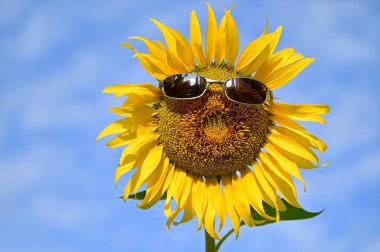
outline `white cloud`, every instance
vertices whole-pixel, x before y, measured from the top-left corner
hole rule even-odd
[[[17,31],[16,35],[5,37],[5,41],[2,41],[3,46],[8,49],[5,51],[12,54],[12,56],[22,60],[35,60],[50,53],[52,48],[57,44],[62,42],[62,40],[66,40],[70,35],[69,26],[72,22],[61,22],[55,12],[51,11],[48,5],[32,6],[32,11],[24,14],[21,19],[21,27]]]
[[[28,3],[28,1],[22,0],[13,0],[15,1],[5,3],[4,1],[0,3],[0,25],[4,26],[8,25],[16,20],[21,14],[25,7]]]
[[[371,216],[360,216],[360,218],[352,218],[346,213],[342,214],[347,223],[342,223],[341,218],[339,221],[330,216],[325,216],[329,213],[324,212],[323,215],[311,220],[287,221],[281,222],[277,224],[272,224],[262,227],[249,228],[245,227],[241,229],[241,235],[237,243],[230,237],[223,246],[226,249],[244,251],[262,250],[271,251],[278,251],[280,247],[285,251],[301,251],[316,252],[320,251],[333,252],[358,251],[365,251],[366,248],[371,251],[378,246],[377,238],[379,234]],[[366,234],[364,238],[358,234],[359,230]]]
[[[82,199],[72,199],[66,200],[61,197],[57,197],[55,194],[56,197],[48,196],[36,197],[30,206],[33,216],[38,219],[45,224],[56,227],[61,228],[77,228],[82,227],[87,224],[97,222],[105,218],[106,213],[105,208],[97,205],[92,204],[87,202]]]
[[[272,1],[268,3],[267,10],[259,10],[271,13],[271,8],[275,17],[268,16],[272,19],[276,19],[281,23],[285,23],[283,38],[285,40],[290,37],[293,44],[286,44],[285,47],[291,46],[295,46],[297,50],[303,49],[302,53],[311,52],[313,57],[324,58],[328,61],[328,66],[331,67],[331,62],[335,62],[341,65],[355,64],[374,61],[378,59],[379,53],[378,41],[380,37],[379,29],[376,28],[379,21],[379,17],[375,11],[376,7],[371,5],[368,1],[306,1],[302,2],[296,1]],[[279,44],[282,45],[283,39]],[[338,65],[333,68],[340,67]]]
[[[283,237],[287,244],[292,244],[288,247],[293,247],[295,251],[306,251],[310,252],[327,251],[336,251],[334,252],[343,251],[347,251],[348,245],[344,242],[339,242],[336,238],[328,236],[328,229],[331,228],[324,225],[325,223],[313,221],[312,224],[309,222],[300,220],[302,221],[298,221],[290,222],[285,225],[280,226],[279,230],[278,230]]]
[[[48,74],[43,73],[39,76],[31,80],[23,80],[29,84],[11,88],[0,94],[3,106],[0,108],[0,112],[7,123],[3,124],[1,132],[4,138],[5,132],[11,123],[15,123],[11,119],[14,113],[19,115],[18,119],[21,129],[26,131],[53,128],[58,129],[62,127],[73,126],[78,127],[83,129],[84,125],[94,119],[97,109],[94,105],[94,101],[89,99],[84,90],[89,87],[92,83],[96,84],[96,77],[100,68],[100,54],[93,51],[82,51],[75,54],[63,65],[58,67]],[[89,89],[88,93],[95,93]]]
[[[369,150],[363,155],[358,155],[339,163],[333,160],[328,166],[320,169],[324,169],[321,174],[312,176],[308,174],[307,183],[309,188],[313,188],[307,194],[303,201],[310,204],[314,202],[325,202],[327,209],[338,209],[344,206],[348,207],[359,202],[368,202],[370,199],[363,195],[363,189],[365,192],[365,188],[377,188],[380,183],[380,149],[376,150]],[[364,198],[358,198],[361,194]],[[318,172],[317,170],[313,172]]]
[[[380,239],[376,239],[378,240],[371,241],[363,251],[366,252],[376,252],[380,251]]]
[[[58,143],[50,142],[45,139],[39,139],[32,144],[25,144],[19,147],[17,152],[6,155],[5,153],[1,153],[0,158],[1,175],[0,178],[0,199],[6,201],[11,201],[32,190],[39,185],[47,182],[51,179],[55,179],[60,176],[60,173],[65,172],[68,167],[74,167],[74,162],[76,154],[74,150],[65,148]]]
[[[365,2],[356,1],[346,2],[316,1],[306,3],[306,11],[300,13],[308,15],[307,22],[300,22],[304,24],[302,34],[307,34],[306,38],[310,39],[309,43],[315,42],[315,48],[320,48],[318,49],[332,61],[344,63],[354,63],[373,60],[377,59],[379,54],[377,43],[378,38],[380,37],[379,33],[373,33],[373,30],[376,30],[374,19],[378,18]]]

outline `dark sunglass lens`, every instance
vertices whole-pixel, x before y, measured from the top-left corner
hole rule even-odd
[[[232,100],[243,103],[252,104],[261,104],[265,102],[268,91],[268,88],[262,83],[256,80],[248,78],[232,78],[226,82],[226,95]]]
[[[194,98],[199,96],[203,93],[205,89],[207,84],[206,80],[202,77],[194,74],[179,74],[166,78],[163,82],[163,89],[166,95],[173,98]]]

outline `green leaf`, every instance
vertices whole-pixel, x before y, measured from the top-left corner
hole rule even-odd
[[[142,191],[135,194],[132,194],[128,196],[128,199],[143,200],[146,194],[146,191]],[[166,192],[161,196],[160,200],[162,200],[166,199]],[[123,199],[123,196],[118,197],[121,199]]]
[[[280,221],[299,220],[312,218],[318,216],[321,212],[322,214],[323,210],[319,212],[309,212],[301,208],[294,207],[283,199],[282,200],[287,209],[285,211],[281,211],[279,212],[280,216]],[[276,222],[271,220],[267,220],[264,218],[251,208],[251,213],[254,220],[264,220],[265,222],[261,224],[257,224],[257,226],[261,226]],[[264,209],[267,214],[275,218],[276,214],[276,213],[275,209],[271,207],[264,202],[263,201]]]

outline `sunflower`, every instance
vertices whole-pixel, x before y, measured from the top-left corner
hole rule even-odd
[[[150,208],[161,199],[165,200],[164,213],[168,219],[166,225],[182,223],[197,217],[199,230],[204,227],[209,234],[216,239],[228,216],[237,237],[241,221],[249,226],[259,225],[264,220],[279,221],[281,211],[285,211],[288,206],[301,207],[297,201],[297,191],[293,179],[300,180],[306,189],[300,170],[320,167],[318,158],[312,149],[324,152],[328,146],[295,121],[325,122],[321,115],[328,113],[328,106],[316,104],[288,104],[276,101],[274,91],[291,81],[294,77],[315,59],[302,56],[292,48],[286,48],[275,52],[282,30],[282,25],[273,32],[268,32],[268,21],[261,35],[246,46],[238,58],[239,46],[238,32],[230,9],[226,11],[218,26],[212,7],[207,4],[208,12],[204,49],[202,43],[201,31],[196,12],[192,11],[190,17],[190,37],[189,41],[180,33],[156,20],[152,20],[162,33],[165,43],[135,36],[128,39],[142,41],[147,47],[147,53],[139,52],[130,43],[121,44],[132,50],[144,69],[158,81],[159,85],[148,83],[115,85],[105,88],[104,92],[127,97],[121,107],[111,108],[112,112],[124,117],[104,128],[98,138],[117,134],[107,143],[108,147],[124,147],[115,176],[115,185],[123,174],[132,173],[123,193],[124,200],[144,189],[144,195],[137,207],[144,209]],[[264,84],[269,90],[269,96],[263,104],[252,106],[232,101],[226,97],[222,85],[211,84],[200,98],[184,100],[167,98],[161,89],[163,80],[178,73],[189,73],[215,80],[224,80],[237,77],[251,78]],[[268,214],[264,206],[269,206],[275,210],[275,214]],[[259,214],[260,219],[252,217],[252,210]],[[176,220],[181,212],[183,217]]]

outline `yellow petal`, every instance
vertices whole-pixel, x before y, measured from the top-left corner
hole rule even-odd
[[[158,45],[162,50],[166,52],[168,49],[162,41],[156,40],[153,42]]]
[[[267,179],[277,191],[281,193],[285,200],[289,202],[291,204],[297,207],[301,207],[300,206],[295,197],[292,189],[287,182],[282,179],[276,174],[274,173],[275,169],[271,169],[270,165],[274,164],[270,163],[269,159],[264,162],[263,159],[266,155],[263,151],[260,155],[260,160],[261,160],[260,164],[262,168],[264,175]]]
[[[146,105],[141,105],[149,108],[147,109],[137,110],[136,107],[132,106],[118,107],[110,108],[110,111],[118,115],[128,117],[132,117],[142,119],[153,116],[154,115],[158,113],[152,108]],[[148,109],[150,108],[154,110],[155,111],[149,111]]]
[[[149,60],[148,59],[147,55],[140,54],[136,54],[136,56],[138,59],[142,67],[152,76],[156,79],[159,80],[163,80],[168,76],[171,74],[166,74],[158,67]]]
[[[171,184],[172,183],[175,171],[175,168],[173,164],[169,164],[169,169],[168,174],[164,182],[163,188],[163,192],[167,191],[167,190]]]
[[[289,57],[289,59],[285,62],[288,64],[289,64],[304,58],[304,56],[300,53],[295,52],[294,54],[293,52],[293,55]]]
[[[167,45],[168,49],[169,50],[176,54],[177,52],[176,44],[176,40],[175,38],[168,28],[160,22],[154,19],[150,19],[159,29],[161,32],[164,38]]]
[[[187,194],[185,191],[187,186],[186,184],[188,181],[186,172],[181,169],[176,168],[174,171],[173,179],[167,191],[167,198],[164,205],[164,213],[168,218],[168,220],[165,227],[169,228],[171,223],[176,216],[181,210],[185,204],[183,196]],[[172,197],[177,204],[177,205],[176,209],[172,212],[170,202]],[[189,195],[191,193],[189,192],[188,192]]]
[[[159,80],[163,80],[169,76],[173,75],[177,73],[170,65],[166,64],[165,64],[156,58],[155,58],[149,54],[142,54],[138,53],[140,54],[135,54],[135,57],[137,57],[145,70],[154,77]]]
[[[136,183],[136,188],[138,189],[142,184],[146,182],[146,181],[150,176],[155,174],[155,171],[160,170],[156,168],[161,164],[162,166],[164,159],[162,156],[163,152],[163,144],[156,146],[149,152],[142,164],[141,168],[140,166],[141,171],[141,175],[140,175],[138,180]]]
[[[274,70],[276,70],[287,65],[288,62],[292,55],[294,55],[295,51],[295,49],[293,48],[285,48],[278,51],[274,54],[271,57],[269,61],[274,61],[278,59],[280,60],[278,64],[274,66]],[[292,63],[294,62],[289,62]]]
[[[272,34],[268,34],[268,35],[261,36],[251,42],[244,48],[237,61],[235,68],[238,71],[240,71],[245,67],[252,63],[259,54],[264,50],[266,46],[269,46],[269,50],[270,48],[269,44],[272,39],[273,39],[273,35]]]
[[[226,44],[225,49],[226,61],[228,66],[231,67],[233,66],[236,59],[236,57],[239,51],[239,40],[238,31],[234,20],[231,15],[229,11],[227,12],[226,13]]]
[[[141,203],[137,206],[140,208],[145,209],[149,208],[153,205],[160,199],[164,192],[164,183],[167,178],[167,177],[169,170],[169,159],[168,157],[164,157],[161,161],[162,162],[158,165],[157,170],[158,171],[157,176],[153,176],[148,182],[145,196]]]
[[[134,118],[130,117],[131,118],[126,118],[124,127],[125,128],[125,132],[113,138],[108,142],[107,141],[106,145],[111,148],[115,148],[128,144],[132,141],[138,136],[136,130],[140,129],[140,133],[139,135],[141,135],[145,132],[151,132],[155,130],[154,127],[150,127],[150,126],[146,127],[140,126],[142,125],[153,121],[153,118],[149,117]],[[143,133],[141,130],[142,129],[146,130]]]
[[[215,211],[212,205],[213,204],[208,204],[207,207],[205,214],[205,218],[204,223],[206,231],[208,232],[211,237],[218,239],[221,239],[215,231],[214,225],[215,219]]]
[[[193,10],[192,10],[190,18],[190,42],[193,53],[195,58],[199,65],[203,68],[205,67],[205,58],[204,53],[202,47],[202,41],[201,30],[197,16],[195,11]]]
[[[135,184],[138,179],[140,175],[140,173],[138,169],[132,176],[131,178],[128,182],[125,188],[124,187],[123,196],[123,200],[126,201],[131,193],[135,188]]]
[[[285,211],[287,209],[285,205],[281,199],[280,197],[277,197],[276,201],[279,211]]]
[[[273,115],[272,114],[271,119],[280,124],[284,127],[290,130],[301,137],[307,139],[313,147],[318,149],[321,153],[325,151],[326,150],[328,146],[321,140],[317,137],[313,135],[305,129],[300,125],[291,119],[285,116],[277,115]]]
[[[219,221],[219,231],[221,230],[224,224],[226,217],[226,208],[223,196],[222,195],[220,185],[215,176],[207,176],[206,179],[206,187],[208,195],[208,201],[212,203],[214,209],[218,217]]]
[[[280,152],[282,156],[295,163],[299,168],[310,169],[319,168],[319,167],[327,165],[327,163],[320,165],[312,163],[312,162],[304,157],[299,155],[300,154],[290,152],[279,147],[273,146],[274,147]]]
[[[253,174],[258,184],[261,189],[262,195],[265,202],[276,210],[276,221],[279,221],[279,214],[278,210],[279,210],[278,202],[280,202],[276,199],[279,198],[273,186],[269,183],[267,179],[264,175],[260,166],[257,162],[252,164],[253,168]]]
[[[123,151],[120,158],[120,165],[124,165],[124,163],[128,155],[141,155],[142,150],[151,150],[156,144],[157,146],[159,134],[153,133],[147,133],[149,134],[145,134],[138,138],[134,141],[129,144]]]
[[[297,191],[295,186],[293,180],[289,174],[282,169],[280,164],[278,163],[276,159],[272,158],[272,156],[268,153],[262,152],[260,155],[260,159],[263,164],[264,165],[265,165],[267,169],[270,169],[270,172],[279,179],[280,179],[287,184],[292,190],[297,197]]]
[[[116,98],[121,96],[124,95],[128,96],[130,95],[134,95],[141,94],[145,96],[161,96],[163,91],[152,84],[148,83],[140,83],[138,84],[121,84],[110,86],[107,87],[102,90],[104,93],[114,93]]]
[[[120,159],[120,163],[115,173],[115,185],[120,177],[134,168],[141,165],[144,160],[150,151],[157,145],[156,138],[150,138],[152,133],[148,132],[144,133],[148,135],[148,138],[144,138],[146,137],[140,132],[136,134],[140,137],[135,140],[128,145],[123,151]],[[138,169],[139,175],[141,170],[142,169]],[[140,142],[144,140],[146,142]]]
[[[131,95],[133,96],[128,96],[128,97],[122,104],[122,106],[132,106],[147,105],[152,106],[153,103],[157,103],[161,101],[161,97],[154,98],[142,97],[144,96]]]
[[[327,146],[325,143],[313,135],[307,132],[303,131],[295,130],[284,127],[273,127],[273,129],[277,131],[279,134],[290,137],[302,145],[306,146],[310,148],[318,149],[321,153],[326,150]]]
[[[182,69],[184,66],[188,71],[194,68],[195,66],[193,61],[193,57],[190,44],[188,42],[179,32],[164,25],[157,20],[151,19],[151,21],[155,23],[161,31],[168,46],[168,63],[169,61],[169,52],[171,52],[170,56],[176,63],[181,65]],[[176,67],[176,65],[171,65],[172,67]]]
[[[267,45],[257,56],[253,61],[252,59],[252,63],[249,64],[245,67],[243,68],[238,72],[245,76],[248,76],[257,71],[268,59],[270,55],[270,47],[268,43]]]
[[[162,49],[162,48],[152,41],[148,39],[138,36],[132,36],[127,39],[133,39],[140,40],[144,42],[148,50],[149,54],[150,54],[154,57],[164,62],[167,62],[166,51]]]
[[[184,176],[181,176],[177,183],[177,187],[173,189],[173,198],[176,202],[177,203],[177,207],[174,212],[170,215],[169,216],[165,226],[169,227],[171,223],[178,214],[186,205],[189,199],[190,199],[192,183],[192,179],[191,175],[186,174],[183,170]]]
[[[306,191],[306,185],[304,181],[296,164],[282,155],[280,151],[279,151],[273,146],[269,144],[265,145],[265,147],[266,151],[268,151],[269,155],[272,159],[276,160],[278,165],[277,167],[279,167],[286,172],[290,174],[296,178],[302,183],[304,187],[304,191]]]
[[[218,31],[216,19],[213,11],[210,5],[207,2],[208,12],[207,23],[205,41],[205,46],[206,60],[208,65],[211,65],[213,59],[215,54],[215,49],[217,34],[217,29]]]
[[[198,232],[202,227],[202,225],[204,218],[208,202],[208,198],[206,186],[205,181],[204,183],[203,178],[198,175],[193,175],[194,183],[193,181],[192,194],[192,199],[194,210],[198,219]]]
[[[135,52],[135,53],[139,53],[138,52],[131,44],[124,42],[122,43],[121,44],[121,45]]]
[[[186,66],[187,71],[191,71],[191,70],[195,69],[194,58],[194,56],[192,52],[191,46],[185,37],[174,29],[169,28],[170,32],[172,33],[176,40],[177,50],[177,54],[178,56]]]
[[[262,36],[266,34],[267,34],[268,28],[268,20],[266,17],[266,23],[262,34],[260,35]]]
[[[244,190],[245,188],[245,193],[251,205],[254,209],[257,212],[263,217],[267,219],[273,220],[276,219],[272,217],[268,215],[267,215],[262,204],[262,202],[264,199],[262,195],[261,190],[258,185],[256,179],[253,174],[253,173],[249,167],[246,168],[241,170],[240,169],[241,175],[241,180],[243,184]]]
[[[138,137],[144,134],[150,133],[157,129],[157,125],[151,125],[147,126],[141,126],[136,129],[131,131],[129,130],[112,139],[108,142],[107,141],[107,146],[113,148],[118,147],[123,145],[128,144],[132,141],[133,141]]]
[[[259,68],[255,74],[255,78],[260,81],[266,83],[268,78],[273,74],[273,72],[292,63],[294,63],[287,60],[294,54],[294,49],[292,48],[286,48],[279,51],[278,51],[269,57],[265,63]]]
[[[279,41],[280,37],[281,37],[282,29],[283,28],[281,24],[276,30],[272,33],[274,37],[273,38],[270,43],[271,53],[272,54],[275,50]]]
[[[131,160],[123,165],[118,166],[115,173],[114,180],[115,188],[120,177],[124,174],[128,172],[137,166],[136,157],[133,157],[132,155],[130,156],[129,156]]]
[[[259,156],[264,165],[269,169],[270,169],[269,173],[273,174],[272,177],[276,177],[279,180],[286,183],[288,187],[292,190],[296,198],[297,196],[297,191],[290,173],[284,170],[281,165],[276,158],[268,153],[263,153]]]
[[[131,120],[126,120],[129,118],[125,118],[120,120],[119,120],[110,124],[105,128],[104,128],[98,136],[96,140],[97,141],[102,138],[107,136],[119,133],[126,131],[126,127],[125,126],[127,122]]]
[[[174,69],[176,73],[183,73],[187,72],[187,69],[184,63],[177,57],[175,53],[169,50],[167,53],[168,64]]]
[[[274,33],[264,34],[258,38],[249,43],[244,49],[241,54],[236,64],[235,70],[239,72],[245,73],[244,68],[248,68],[248,65],[254,63],[256,59],[267,46],[269,47],[269,54],[272,54],[279,40],[283,26],[279,26]],[[257,80],[263,81],[256,77],[257,74],[259,78],[260,73],[256,73],[255,77]]]
[[[146,117],[150,117],[155,115],[158,114],[157,110],[147,105],[144,104],[142,105],[127,106],[111,108],[109,109],[114,113],[118,115],[129,117],[132,117],[141,119],[145,119]]]
[[[173,198],[179,197],[178,198],[177,202],[179,207],[182,209],[186,204],[191,194],[192,180],[192,175],[185,172],[185,182],[181,184],[180,184],[182,188],[178,190],[178,196],[174,195]]]
[[[166,191],[171,184],[173,180],[174,174],[174,166],[173,166],[169,164],[169,160],[165,157],[164,163],[162,167],[162,171],[160,177],[154,177],[158,179],[157,182],[153,178],[148,182],[147,191],[146,195],[143,200],[138,206],[139,207],[143,209],[145,209],[149,208],[157,202]]]
[[[290,81],[312,62],[314,61],[314,58],[304,58],[306,59],[301,59],[289,65],[283,67],[275,71],[269,76],[266,79],[265,83],[268,87],[272,89],[272,90],[280,87],[286,84]]]
[[[296,120],[303,121],[310,121],[322,123],[325,123],[325,120],[319,115],[328,113],[329,109],[328,105],[318,104],[288,104],[277,102],[270,102],[269,110],[276,115],[281,115],[289,117]]]
[[[282,149],[284,149],[292,153],[294,153],[307,159],[312,161],[313,162],[318,163],[318,159],[316,155],[309,149],[292,140],[291,138],[276,134],[271,134],[268,136],[268,140],[269,144],[273,144],[278,147]]]
[[[168,188],[167,193],[167,197],[164,206],[164,213],[166,217],[168,217],[173,214],[173,212],[171,208],[171,204],[170,203],[173,197],[174,190],[177,190],[178,188],[178,183],[182,182],[183,180],[184,174],[182,170],[178,169],[174,169],[174,172],[172,180]],[[171,227],[170,226],[167,225],[167,228]]]
[[[272,65],[270,68],[272,69],[269,75],[267,76],[269,77],[271,76],[273,72],[277,70],[293,63],[293,62],[288,61],[295,52],[295,49],[293,48],[286,48],[278,51],[269,58],[267,63],[272,64]],[[303,56],[302,59],[304,58]]]
[[[226,23],[226,13],[221,20],[217,33],[216,43],[215,48],[215,61],[216,65],[220,65],[223,61],[225,56],[226,49],[225,44],[226,46],[226,34],[227,30]]]
[[[189,197],[183,211],[184,211],[183,216],[179,222],[174,221],[173,224],[176,225],[190,221],[194,216],[194,213],[192,205],[192,199],[193,198]]]
[[[234,207],[233,200],[232,184],[232,180],[230,175],[225,175],[227,176],[222,176],[222,183],[225,200],[229,217],[231,221],[235,234],[236,239],[237,239],[239,235],[240,219]]]
[[[122,43],[122,45],[134,51],[135,53],[136,54],[132,57],[137,57],[140,63],[145,70],[151,75],[155,78],[159,80],[162,80],[171,74],[165,75],[165,74],[162,69],[170,69],[170,65],[169,67],[166,63],[166,68],[165,66],[157,65],[157,61],[164,65],[160,60],[156,58],[149,54],[143,54],[139,52],[131,45],[127,43]]]
[[[248,199],[244,191],[242,183],[240,179],[237,175],[233,173],[232,176],[232,195],[234,207],[238,215],[241,216],[244,221],[247,225],[251,227],[255,225],[254,221],[251,215],[250,208],[250,204]]]
[[[122,134],[113,138],[105,144],[107,145],[105,146],[112,148],[117,148],[126,145],[130,142],[134,140],[136,137],[137,136],[133,133],[129,133],[131,134],[125,133],[127,134]]]

